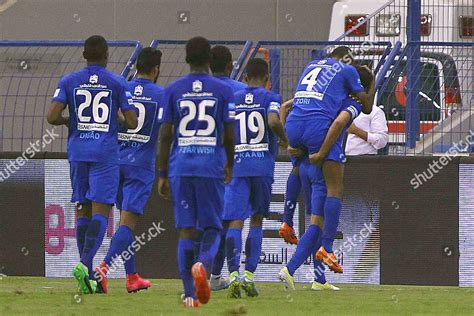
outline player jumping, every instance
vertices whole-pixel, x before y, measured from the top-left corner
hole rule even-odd
[[[247,85],[239,81],[230,78],[230,76],[234,67],[232,55],[229,49],[225,46],[218,45],[213,47],[211,50],[212,60],[210,66],[213,76],[228,84],[232,89],[234,93],[246,89]],[[224,225],[221,235],[221,240],[220,245],[212,266],[210,281],[211,290],[216,291],[224,289],[228,286],[228,280],[221,277],[221,273],[225,258],[225,240],[227,229]]]
[[[219,245],[222,226],[222,217],[224,190],[224,180],[230,180],[232,173],[234,153],[234,118],[235,112],[234,97],[231,88],[220,80],[209,75],[209,67],[211,59],[210,43],[204,37],[196,37],[189,40],[186,45],[186,61],[190,66],[190,74],[177,80],[165,89],[163,100],[163,118],[160,130],[160,140],[158,166],[159,172],[159,194],[164,197],[169,197],[171,189],[176,226],[179,230],[178,251],[178,265],[184,288],[184,297],[183,304],[187,307],[198,307],[199,303],[206,304],[210,298],[210,290],[207,279],[207,273],[210,269]],[[194,264],[194,246],[197,227],[204,229],[198,261]]]
[[[136,273],[135,262],[135,255],[130,246],[135,239],[134,229],[139,218],[143,213],[153,187],[155,176],[155,159],[157,151],[157,141],[159,129],[159,120],[162,113],[161,100],[163,93],[163,88],[155,84],[160,72],[162,52],[148,46],[142,50],[138,57],[136,66],[137,72],[137,78],[128,83],[135,106],[138,110],[138,125],[135,129],[120,128],[119,132],[120,154],[119,160],[120,168],[120,175],[119,188],[116,206],[121,210],[120,225],[114,235],[108,252],[101,266],[95,269],[99,277],[95,277],[100,283],[105,292],[107,292],[107,282],[106,275],[111,265],[116,265],[119,260],[115,260],[124,252],[128,254],[123,257],[126,273],[126,288],[129,293],[145,289],[151,286],[151,282],[142,278]]]
[[[138,123],[135,109],[125,79],[112,73],[105,69],[108,59],[108,46],[106,40],[101,36],[92,36],[85,41],[83,55],[87,62],[87,67],[63,77],[58,84],[47,118],[49,123],[55,125],[65,125],[69,126],[68,149],[72,189],[72,197],[71,201],[76,203],[77,215],[76,238],[81,261],[74,267],[73,273],[83,294],[101,292],[100,286],[93,279],[92,266],[94,256],[102,243],[107,226],[109,212],[116,199],[119,177],[118,152],[119,152],[117,114],[120,109],[124,116],[124,124],[129,128],[136,128]],[[62,116],[63,111],[67,105],[69,112],[69,118]]]
[[[223,220],[228,228],[226,239],[226,254],[230,274],[229,297],[236,298],[241,298],[241,288],[243,288],[247,295],[253,297],[258,295],[253,276],[261,254],[262,242],[262,221],[269,213],[275,161],[278,149],[277,142],[279,137],[281,146],[286,148],[287,140],[284,130],[279,118],[279,113],[281,102],[281,96],[265,89],[269,78],[267,61],[258,58],[248,61],[246,81],[250,87],[235,94],[236,112],[235,141],[236,139],[235,152],[234,171],[232,180],[226,188]],[[244,222],[250,216],[250,228],[245,247],[246,259],[245,272],[243,276],[239,276],[240,259],[242,244],[242,230]]]

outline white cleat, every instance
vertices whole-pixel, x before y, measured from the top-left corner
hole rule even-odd
[[[289,273],[287,267],[283,267],[278,274],[278,279],[284,283],[287,290],[295,290],[295,286],[293,278]]]
[[[338,291],[341,289],[333,285],[328,282],[322,284],[316,281],[313,281],[312,285],[311,290],[318,291],[327,290]]]
[[[225,289],[229,286],[229,280],[220,276],[217,276],[211,275],[210,280],[210,287],[212,291],[217,291]]]

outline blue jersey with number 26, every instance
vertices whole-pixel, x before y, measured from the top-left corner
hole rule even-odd
[[[150,80],[138,78],[128,83],[134,104],[138,111],[138,126],[134,129],[128,129],[122,125],[119,130],[120,156],[120,164],[137,166],[155,171],[155,166],[157,147],[157,141],[159,129],[159,121],[161,118],[163,110],[161,105],[161,101],[163,94],[163,88],[157,85]]]
[[[223,145],[224,122],[234,122],[234,98],[232,90],[229,85],[216,78],[206,74],[190,74],[177,80],[165,88],[163,100],[163,116],[162,123],[169,123],[174,125],[174,140],[170,160],[169,176],[191,176],[213,178],[224,178],[225,151]]]
[[[244,90],[240,91],[235,94],[236,110],[235,121],[235,154],[233,176],[237,177],[260,176],[273,177],[275,160],[278,148],[277,143],[277,136],[273,133],[268,124],[268,113],[273,112],[279,114],[281,103],[281,96],[265,89],[262,87],[249,87]]]
[[[334,120],[341,109],[343,100],[347,98],[349,94],[365,91],[361,84],[359,75],[357,71],[353,66],[332,58],[327,58],[310,62],[306,67],[299,81],[294,98],[293,104],[293,108],[287,120],[295,118],[306,120],[319,119],[326,119],[330,121]]]
[[[118,154],[119,146],[117,136],[118,127],[117,116],[119,108],[123,112],[134,109],[133,102],[125,79],[113,73],[98,65],[91,65],[63,77],[59,82],[52,101],[64,103],[69,109],[68,157],[70,161],[78,161],[101,162],[118,163]]]

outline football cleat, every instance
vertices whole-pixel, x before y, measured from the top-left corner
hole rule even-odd
[[[229,278],[228,295],[229,298],[233,298],[237,299],[241,298],[241,287],[242,285],[238,271],[235,271],[230,274]]]
[[[131,274],[126,276],[126,288],[128,293],[133,293],[137,292],[141,290],[147,290],[152,285],[150,281],[142,278],[138,273],[134,273],[136,274]]]
[[[192,267],[192,275],[194,280],[195,286],[196,296],[200,303],[207,304],[210,298],[211,293],[210,290],[207,278],[207,274],[206,270],[204,266],[201,262],[196,262]]]
[[[319,291],[323,290],[327,290],[338,291],[341,289],[327,282],[323,284],[313,280],[311,290]]]
[[[343,273],[343,267],[338,263],[334,253],[329,253],[325,250],[323,246],[321,246],[316,253],[316,258],[321,262],[322,262],[328,266],[330,270],[336,273]]]
[[[84,294],[93,294],[96,292],[97,288],[97,284],[95,281],[91,281],[89,278],[88,268],[81,262],[79,262],[73,269],[72,273],[74,277],[77,281],[78,283],[79,291]]]
[[[285,222],[283,222],[279,230],[279,236],[285,240],[285,242],[289,243],[290,244],[297,245],[298,243],[298,238],[296,237],[294,229],[289,225]]]
[[[246,293],[248,297],[256,297],[260,294],[259,293],[256,287],[253,276],[253,273],[249,272],[250,271],[245,271],[244,276],[242,282],[242,287]]]
[[[185,297],[182,299],[183,305],[184,307],[189,308],[195,308],[199,307],[199,302],[198,300],[193,298],[194,297]]]
[[[100,266],[96,267],[94,276],[97,281],[98,287],[96,293],[100,293],[107,294],[108,292],[108,288],[107,277],[106,275],[108,271],[108,267],[106,263],[102,262]]]
[[[287,268],[288,267],[283,267],[278,274],[278,276],[279,280],[283,282],[287,290],[295,290],[295,285],[294,283],[293,276],[291,276]]]
[[[215,276],[211,274],[210,281],[210,285],[211,291],[217,291],[225,289],[228,287],[229,283],[227,278],[224,278],[219,275],[217,276]]]

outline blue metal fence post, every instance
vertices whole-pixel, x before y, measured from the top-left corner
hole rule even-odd
[[[419,94],[421,86],[420,78],[421,74],[421,65],[420,60],[421,56],[419,40],[420,42],[421,24],[421,0],[408,0],[407,19],[407,41],[408,39],[407,55],[408,59],[407,64],[407,88],[408,92],[406,114],[406,146],[410,148],[414,148],[420,135],[420,121],[419,98]]]
[[[281,67],[280,50],[278,49],[270,49],[270,74],[271,90],[276,93],[280,93],[280,71]]]

